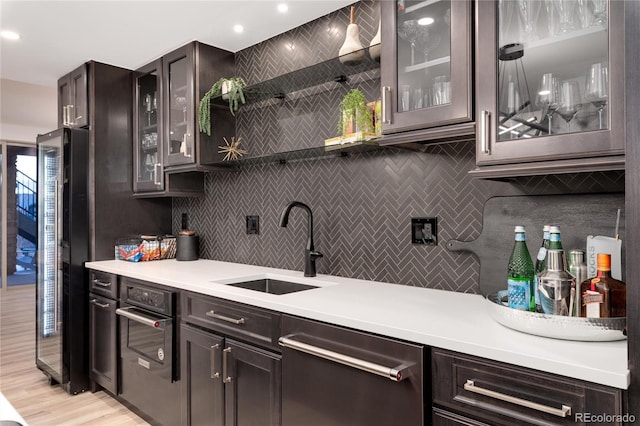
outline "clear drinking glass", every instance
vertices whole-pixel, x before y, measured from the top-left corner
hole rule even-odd
[[[608,101],[608,89],[609,85],[608,76],[608,68],[606,63],[597,63],[590,66],[586,77],[585,94],[585,99],[595,106],[599,117],[599,129],[603,129],[603,120],[602,113]]]
[[[518,0],[517,2],[519,15],[521,23],[521,28],[523,41],[530,41],[538,39],[537,27],[539,14],[542,6],[542,1],[538,0]]]
[[[582,107],[582,99],[580,93],[579,85],[577,81],[563,81],[560,87],[560,103],[557,112],[566,122],[568,126],[568,131],[571,131],[570,123],[578,112]]]
[[[561,33],[567,33],[575,30],[575,26],[573,22],[573,18],[575,13],[575,9],[577,5],[576,0],[555,0],[554,4],[555,4],[558,13],[559,19],[559,29]]]
[[[548,36],[552,37],[558,34],[559,30],[559,19],[555,9],[555,0],[544,0],[545,9],[547,16],[547,22]]]
[[[536,103],[541,109],[543,114],[546,115],[548,126],[548,134],[552,135],[552,117],[559,107],[559,89],[558,80],[555,74],[551,73],[545,73],[542,77],[536,99]]]
[[[594,19],[594,24],[600,25],[606,27],[608,21],[607,12],[608,0],[591,0],[594,8],[594,12],[593,10],[595,21]]]
[[[590,7],[590,0],[577,0],[578,14],[580,21],[580,27],[585,28],[589,27],[592,23],[593,17]]]

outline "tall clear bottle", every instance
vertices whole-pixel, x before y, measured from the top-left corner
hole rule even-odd
[[[552,225],[544,225],[543,230],[543,240],[541,246],[539,250],[536,258],[534,284],[535,308],[536,312],[542,312],[542,308],[540,303],[539,292],[539,277],[541,273],[546,269],[546,265],[547,252],[549,248],[550,226]]]
[[[515,226],[515,240],[512,252],[509,261],[507,271],[508,277],[507,281],[508,287],[508,291],[509,307],[516,309],[531,311],[535,311],[534,283],[535,271],[531,257],[526,244],[526,232],[524,226]]]

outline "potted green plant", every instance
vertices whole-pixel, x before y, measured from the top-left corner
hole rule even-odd
[[[199,105],[198,112],[198,122],[201,132],[211,135],[211,126],[210,103],[211,99],[221,96],[229,102],[229,106],[230,112],[234,115],[239,110],[240,103],[245,104],[244,88],[246,87],[246,82],[240,77],[233,77],[229,78],[222,78],[215,82],[202,98]]]
[[[367,132],[373,132],[373,126],[371,110],[367,107],[365,95],[360,89],[352,89],[343,99],[340,104],[340,109],[338,129],[339,134],[345,136],[349,133],[354,133],[358,131]],[[350,126],[351,122],[355,125]]]

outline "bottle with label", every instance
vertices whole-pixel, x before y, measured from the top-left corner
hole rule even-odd
[[[535,270],[526,243],[526,234],[524,226],[515,226],[515,240],[512,252],[509,260],[507,273],[508,275],[508,301],[509,307],[516,309],[531,311],[535,311],[534,282]]]
[[[544,225],[543,230],[543,239],[542,244],[539,250],[536,258],[534,284],[535,306],[536,312],[542,312],[542,308],[540,304],[539,296],[538,281],[539,276],[545,269],[546,265],[547,251],[549,248],[550,225]]]
[[[587,266],[585,260],[586,258],[585,251],[581,249],[573,249],[568,252],[568,271],[575,279],[575,289],[574,316],[580,316],[581,312],[581,300],[582,290],[581,285],[583,281],[587,279]]]
[[[592,318],[619,317],[626,317],[626,284],[611,277],[611,255],[598,253],[597,256],[597,276],[586,280],[582,284],[582,303],[581,316]]]

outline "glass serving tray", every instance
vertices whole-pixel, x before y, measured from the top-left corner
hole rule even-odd
[[[495,321],[511,329],[530,334],[558,339],[580,341],[613,341],[626,339],[626,317],[612,318],[591,318],[559,316],[519,310],[508,307],[503,297],[506,292],[502,291],[487,296],[490,314]]]

